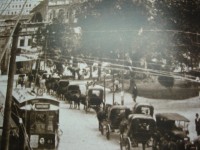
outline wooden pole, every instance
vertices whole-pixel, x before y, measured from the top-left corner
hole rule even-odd
[[[114,80],[115,80],[114,77],[114,72],[113,75],[113,106],[115,102],[115,94],[114,85],[115,87]]]
[[[5,105],[4,114],[3,128],[2,137],[1,146],[1,150],[9,150],[9,139],[11,123],[11,110],[12,98],[12,94],[14,79],[15,70],[16,56],[17,49],[18,37],[20,29],[20,24],[18,24],[14,32],[13,37],[13,41],[11,50],[11,54],[9,68],[8,80],[7,89]]]
[[[105,107],[104,107],[106,103],[106,92],[105,85],[106,87],[105,82],[105,74],[104,76],[104,102],[103,109],[105,109]]]

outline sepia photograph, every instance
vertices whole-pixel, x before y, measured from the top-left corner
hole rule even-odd
[[[0,0],[0,150],[200,150],[200,13],[200,0]]]

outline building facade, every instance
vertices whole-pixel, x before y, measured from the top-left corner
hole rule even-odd
[[[3,15],[18,15],[23,7],[23,5],[25,5],[22,14],[25,15],[29,14],[31,10],[39,4],[41,0],[27,0],[27,3],[26,0],[13,0],[9,1],[5,0],[1,0],[0,3],[0,13]],[[25,3],[26,1],[26,5]]]

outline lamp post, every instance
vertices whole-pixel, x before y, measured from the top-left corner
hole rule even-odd
[[[122,83],[121,96],[121,105],[124,105],[124,68],[125,62],[124,64],[125,58],[124,45],[123,47],[123,66],[121,78],[122,78]],[[120,36],[120,40],[123,45],[122,41],[122,39]]]
[[[123,65],[122,78],[122,83],[121,96],[121,105],[124,105],[124,65]],[[123,61],[124,61],[124,60],[123,59]]]
[[[115,94],[114,85],[115,87],[114,80],[114,72],[113,74],[113,106],[114,104]]]

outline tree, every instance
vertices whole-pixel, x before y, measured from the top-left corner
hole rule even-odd
[[[193,67],[199,63],[199,46],[198,42],[199,36],[199,16],[200,0],[173,0],[175,1],[157,0],[154,1],[150,0],[103,0],[96,1],[90,0],[82,5],[82,10],[79,16],[79,24],[83,29],[83,40],[81,46],[94,56],[98,56],[97,50],[101,52],[105,58],[112,55],[119,55],[118,51],[124,51],[129,53],[132,57],[132,61],[134,65],[138,65],[137,61],[141,58],[147,58],[148,62],[148,66],[152,69],[159,69],[173,71],[177,64],[182,63],[186,64],[188,66]],[[153,65],[152,59],[158,60]],[[164,59],[166,63],[161,63]],[[187,59],[184,58],[186,53]]]
[[[172,30],[175,32],[171,32],[173,36],[171,36],[173,40],[171,45],[172,45],[170,49],[169,50],[173,55],[174,60],[178,60],[181,64],[184,64],[192,68],[198,64],[199,64],[199,60],[200,54],[199,48],[198,41],[200,29],[199,30],[200,23],[199,19],[200,15],[199,13],[200,9],[200,0],[176,0],[170,1],[160,0],[156,0],[155,3],[156,11],[155,22],[156,20],[158,26],[163,28],[165,29]]]
[[[35,37],[35,45],[40,46],[43,52],[43,54],[41,57],[41,59],[45,59],[45,58],[50,60],[55,64],[57,73],[60,74],[62,74],[64,70],[63,69],[62,65],[65,59],[69,59],[68,56],[70,56],[71,50],[74,46],[73,38],[70,37],[74,36],[74,33],[72,29],[71,29],[69,25],[61,23],[58,19],[55,18],[52,24],[48,24],[44,26],[39,28]]]

